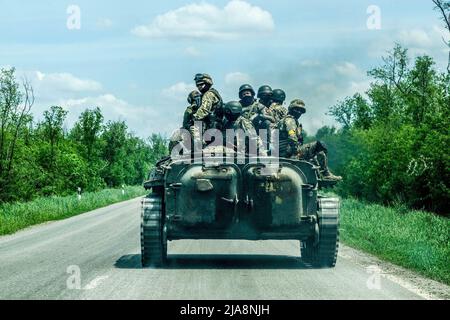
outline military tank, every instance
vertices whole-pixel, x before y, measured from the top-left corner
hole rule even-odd
[[[305,263],[318,268],[333,268],[336,262],[339,238],[339,199],[321,196],[319,191],[325,182],[320,180],[319,168],[310,162],[282,158],[268,157],[257,158],[247,157],[238,164],[220,156],[212,157],[191,163],[184,158],[175,159],[167,158],[160,161],[151,172],[144,186],[150,193],[142,200],[141,223],[141,254],[142,266],[163,267],[167,261],[167,241],[189,239],[300,240],[300,257]]]

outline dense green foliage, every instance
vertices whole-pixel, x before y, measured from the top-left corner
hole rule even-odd
[[[450,260],[450,220],[423,211],[411,211],[402,205],[389,208],[374,204],[368,204],[352,199],[343,199],[341,209],[341,238],[346,244],[373,254],[381,258],[402,266],[416,271],[424,275],[450,285],[450,274],[449,270]]]
[[[124,188],[124,195],[121,189],[107,189],[97,192],[88,192],[83,194],[80,201],[76,195],[61,197],[56,196],[50,197],[42,197],[26,203],[6,203],[0,205],[0,235],[10,234],[29,226],[49,221],[58,220],[66,218],[112,204],[144,195],[146,192],[143,187],[130,187],[128,186]]]
[[[58,105],[50,107],[39,122],[35,122],[31,114],[34,98],[32,87],[26,82],[21,85],[15,79],[14,68],[0,70],[0,203],[20,201],[28,201],[41,196],[66,195],[75,194],[79,186],[83,191],[96,191],[107,187],[112,188],[127,185],[141,184],[148,173],[151,165],[167,152],[165,139],[158,135],[153,135],[145,140],[135,136],[129,132],[125,122],[119,121],[104,123],[103,116],[99,108],[85,110],[71,130],[65,129],[64,124],[68,112]]]
[[[406,50],[397,45],[388,57],[383,58],[383,65],[368,72],[373,79],[369,89],[363,94],[357,93],[332,107],[329,113],[343,126],[339,130],[327,127],[321,128],[315,138],[325,141],[329,148],[330,164],[337,173],[343,175],[344,180],[339,187],[339,194],[389,204],[402,203],[411,208],[422,209],[448,215],[450,199],[450,157],[449,152],[450,138],[450,73],[438,73],[435,68],[433,59],[427,56],[417,57],[411,66]]]

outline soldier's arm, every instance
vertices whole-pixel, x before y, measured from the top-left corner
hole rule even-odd
[[[202,121],[211,114],[213,106],[219,101],[215,94],[213,92],[209,91],[204,94],[202,98],[202,104],[194,115],[194,120],[197,121]]]
[[[193,125],[192,120],[192,112],[193,114],[192,107],[190,106],[185,110],[183,118],[183,128],[187,130],[189,130],[192,125]]]
[[[267,151],[261,139],[258,135],[255,128],[252,123],[252,122],[246,119],[243,120],[241,126],[243,130],[249,137],[250,141],[252,141],[252,143],[255,143],[257,147],[260,151],[261,155],[266,156],[267,156]]]
[[[304,144],[304,140],[303,129],[302,124],[299,125],[300,131],[300,135],[298,139],[300,145],[303,145]]]
[[[285,124],[286,122],[286,130],[288,134],[288,142],[290,147],[289,147],[291,155],[292,155],[298,152],[297,151],[300,145],[297,134],[297,128],[298,126],[295,120],[291,118],[287,118]]]

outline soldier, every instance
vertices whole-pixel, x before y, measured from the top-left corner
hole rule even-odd
[[[213,82],[211,77],[207,74],[197,74],[194,79],[197,87],[201,94],[201,104],[199,108],[193,117],[195,121],[203,121],[204,127],[205,130],[213,128],[217,128],[217,124],[221,122],[223,116],[222,109],[222,99],[218,91],[212,88]]]
[[[272,93],[272,103],[268,109],[269,111],[268,113],[274,117],[275,119],[275,124],[276,124],[287,115],[287,111],[285,107],[283,107],[283,104],[286,98],[286,95],[284,91],[280,89],[274,89]]]
[[[271,87],[267,85],[262,85],[258,90],[258,94],[257,96],[259,100],[259,103],[265,106],[266,107],[270,107],[270,106],[272,102],[272,98],[273,92]]]
[[[189,104],[189,105],[186,109],[183,118],[183,128],[189,131],[194,124],[194,115],[198,110],[201,104],[201,94],[198,90],[193,90],[188,96],[187,100]]]
[[[268,155],[265,149],[262,141],[256,133],[256,131],[252,124],[253,123],[242,115],[243,109],[241,103],[236,101],[231,101],[226,104],[224,108],[224,119],[222,127],[223,132],[225,141],[226,148],[233,148],[238,150],[246,150],[247,153],[251,152],[248,144],[253,143],[259,149],[261,155]],[[235,146],[234,141],[232,146],[227,145],[227,130],[238,130],[241,132],[236,132],[237,144],[241,141],[246,141],[245,137],[240,136],[242,133],[249,137],[249,141],[246,145],[244,149],[244,146]],[[254,150],[255,152],[258,150]]]
[[[252,86],[248,84],[243,84],[239,89],[239,95],[240,101],[239,101],[242,106],[242,116],[248,119],[250,119],[253,114],[254,110],[258,109],[259,102],[255,99],[255,92]]]
[[[193,116],[197,111],[200,106],[201,102],[201,93],[195,90],[188,95],[187,100],[188,104],[189,104],[184,113],[183,119],[183,123],[181,129],[189,130],[192,134],[194,124],[194,120]],[[178,144],[183,140],[181,130],[176,130],[171,137],[169,143],[169,152],[171,153],[174,147]]]
[[[288,114],[278,123],[279,135],[279,153],[280,157],[290,158],[294,157],[300,160],[313,161],[319,164],[322,176],[324,180],[335,182],[342,180],[342,177],[336,176],[329,171],[327,160],[327,148],[323,142],[318,141],[304,145],[303,140],[302,126],[298,121],[301,116],[306,112],[305,104],[301,99],[296,99],[291,102],[288,109]]]

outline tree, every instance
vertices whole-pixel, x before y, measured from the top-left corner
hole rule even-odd
[[[438,0],[432,0],[435,5],[435,10],[439,11],[441,15],[441,19],[442,19],[445,25],[445,27],[449,32],[450,34],[450,1]],[[450,36],[448,40],[443,39],[444,43],[449,47],[449,56],[447,68],[447,72],[450,73]]]
[[[366,100],[358,92],[352,97],[348,97],[331,107],[328,114],[333,116],[337,122],[343,125],[344,129],[349,129],[352,127],[367,129],[371,126],[373,119],[372,112],[371,108]]]
[[[62,127],[68,113],[68,111],[65,111],[62,107],[58,106],[53,106],[48,110],[44,111],[44,119],[38,126],[38,130],[40,130],[43,137],[45,141],[49,142],[50,146],[49,166],[50,172],[54,166],[56,156],[55,153],[56,153],[55,149],[60,141],[63,137],[63,127]]]
[[[391,204],[399,202],[413,208],[424,209],[448,215],[449,210],[447,205],[450,200],[450,158],[447,151],[450,140],[450,117],[450,74],[439,73],[432,58],[426,55],[417,57],[410,67],[406,50],[397,45],[384,59],[382,65],[368,72],[374,78],[367,93],[368,100],[357,94],[347,98],[331,107],[329,112],[344,128],[335,132],[328,128],[321,128],[316,135],[328,145],[330,165],[345,178],[339,189],[342,195],[359,197],[367,200]]]
[[[70,134],[71,139],[75,142],[82,156],[86,161],[88,166],[87,169],[88,170],[87,174],[89,178],[88,184],[84,187],[90,190],[96,190],[103,187],[105,183],[100,174],[105,165],[100,156],[104,141],[100,139],[100,137],[103,127],[103,116],[100,109],[96,107],[97,108],[85,110],[80,116],[78,121],[74,126]]]
[[[94,109],[89,109],[83,112],[80,116],[78,121],[75,125],[72,131],[72,136],[76,141],[80,142],[84,149],[85,156],[88,162],[92,162],[94,158],[98,153],[98,148],[99,136],[101,132],[103,125],[103,116],[100,109],[97,107]]]
[[[127,133],[127,127],[124,121],[114,122],[109,121],[106,125],[101,137],[104,142],[104,145],[102,157],[106,162],[106,166],[103,171],[102,175],[105,181],[108,186],[119,186],[124,183],[126,172],[125,174],[124,164],[126,161],[126,157],[130,155],[126,153]]]
[[[150,151],[150,163],[154,164],[163,157],[163,156],[168,154],[167,139],[158,134],[153,134],[148,138],[148,142]]]
[[[25,78],[22,82],[22,91],[15,77],[15,69],[1,69],[0,72],[0,196],[7,198],[8,194],[5,195],[3,192],[8,190],[13,182],[14,168],[18,146],[18,140],[28,129],[27,125],[32,121],[30,111],[34,103],[34,92],[32,87]]]

